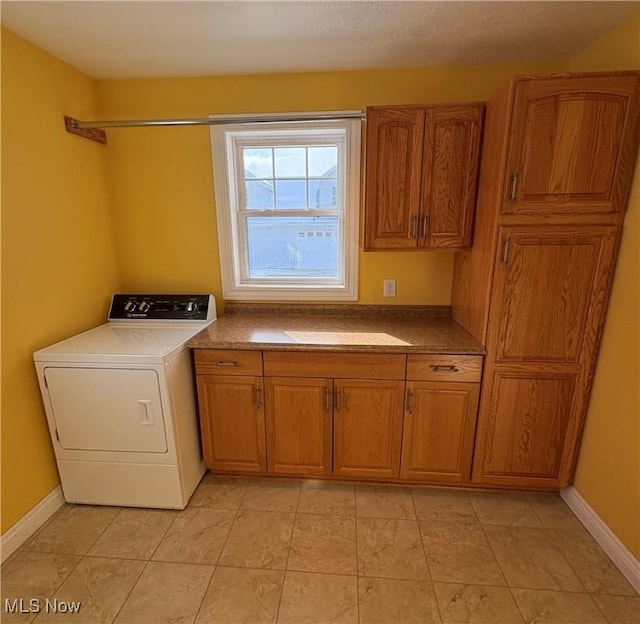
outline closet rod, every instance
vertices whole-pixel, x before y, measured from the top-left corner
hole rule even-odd
[[[311,121],[332,121],[352,119],[366,121],[366,114],[360,111],[347,112],[304,114],[282,114],[217,116],[205,118],[144,119],[136,120],[110,120],[82,121],[68,116],[64,116],[66,131],[106,145],[107,140],[104,128],[140,127],[151,126],[183,126],[218,125],[232,123],[261,123]]]

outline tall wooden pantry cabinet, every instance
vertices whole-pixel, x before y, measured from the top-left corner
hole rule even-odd
[[[631,185],[640,135],[640,71],[602,74],[572,74],[516,78],[488,101],[473,248],[456,254],[452,300],[452,317],[488,347],[479,410],[472,481],[483,485],[558,489],[572,482],[593,377],[624,215]]]

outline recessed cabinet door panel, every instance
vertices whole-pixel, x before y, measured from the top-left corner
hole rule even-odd
[[[232,472],[260,472],[266,470],[263,386],[261,377],[221,376],[198,375],[197,380],[204,455],[207,467]]]
[[[483,114],[483,105],[477,105],[428,107],[426,114],[422,193],[418,243],[420,247],[461,248],[470,245],[475,204]]]
[[[522,81],[517,87],[514,111],[512,139],[505,184],[506,198],[503,209],[504,213],[570,213],[615,212],[624,210],[629,182],[637,152],[639,121],[631,112],[637,105],[639,80],[635,76],[574,77],[563,81],[553,80]]]
[[[412,394],[408,397],[408,404],[405,408],[401,471],[401,476],[405,479],[447,483],[460,483],[469,482],[480,384],[462,383],[413,382],[408,384],[407,391]]]
[[[63,449],[163,453],[167,451],[167,444],[164,419],[157,372],[153,370],[46,367],[45,374],[52,409],[60,444]]]
[[[329,474],[331,469],[331,420],[332,400],[331,396],[332,384],[331,380],[307,378],[274,378],[266,377],[266,405],[268,452],[268,470],[275,473],[317,475]]]
[[[424,108],[371,108],[367,110],[366,201],[365,248],[370,249],[416,248],[417,226],[420,199],[421,173],[425,112]]]
[[[492,484],[533,485],[535,481],[550,481],[552,486],[558,480],[570,421],[572,417],[571,408],[577,376],[572,374],[495,372],[487,401],[481,408],[473,478],[474,482]]]
[[[490,323],[489,345],[497,345],[495,362],[538,361],[579,364],[584,340],[596,340],[597,327],[591,327],[589,320],[594,306],[604,306],[613,267],[612,262],[616,231],[614,227],[584,226],[580,228],[565,227],[505,228],[500,230],[502,244],[497,261],[496,284]]]
[[[360,477],[397,477],[399,473],[404,381],[334,380],[334,474],[338,475]]]

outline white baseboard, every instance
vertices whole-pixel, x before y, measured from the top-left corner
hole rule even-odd
[[[53,490],[24,516],[4,534],[0,536],[0,562],[3,562],[12,554],[36,532],[65,502],[61,486],[59,486]]]
[[[574,487],[568,487],[560,491],[561,497],[616,566],[638,593],[640,593],[640,563],[631,552],[618,538]]]

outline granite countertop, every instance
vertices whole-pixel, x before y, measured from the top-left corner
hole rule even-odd
[[[484,347],[451,318],[448,306],[385,306],[275,305],[227,304],[225,314],[187,342],[187,346],[196,349],[284,350],[291,351],[327,351],[456,354],[484,354]]]

